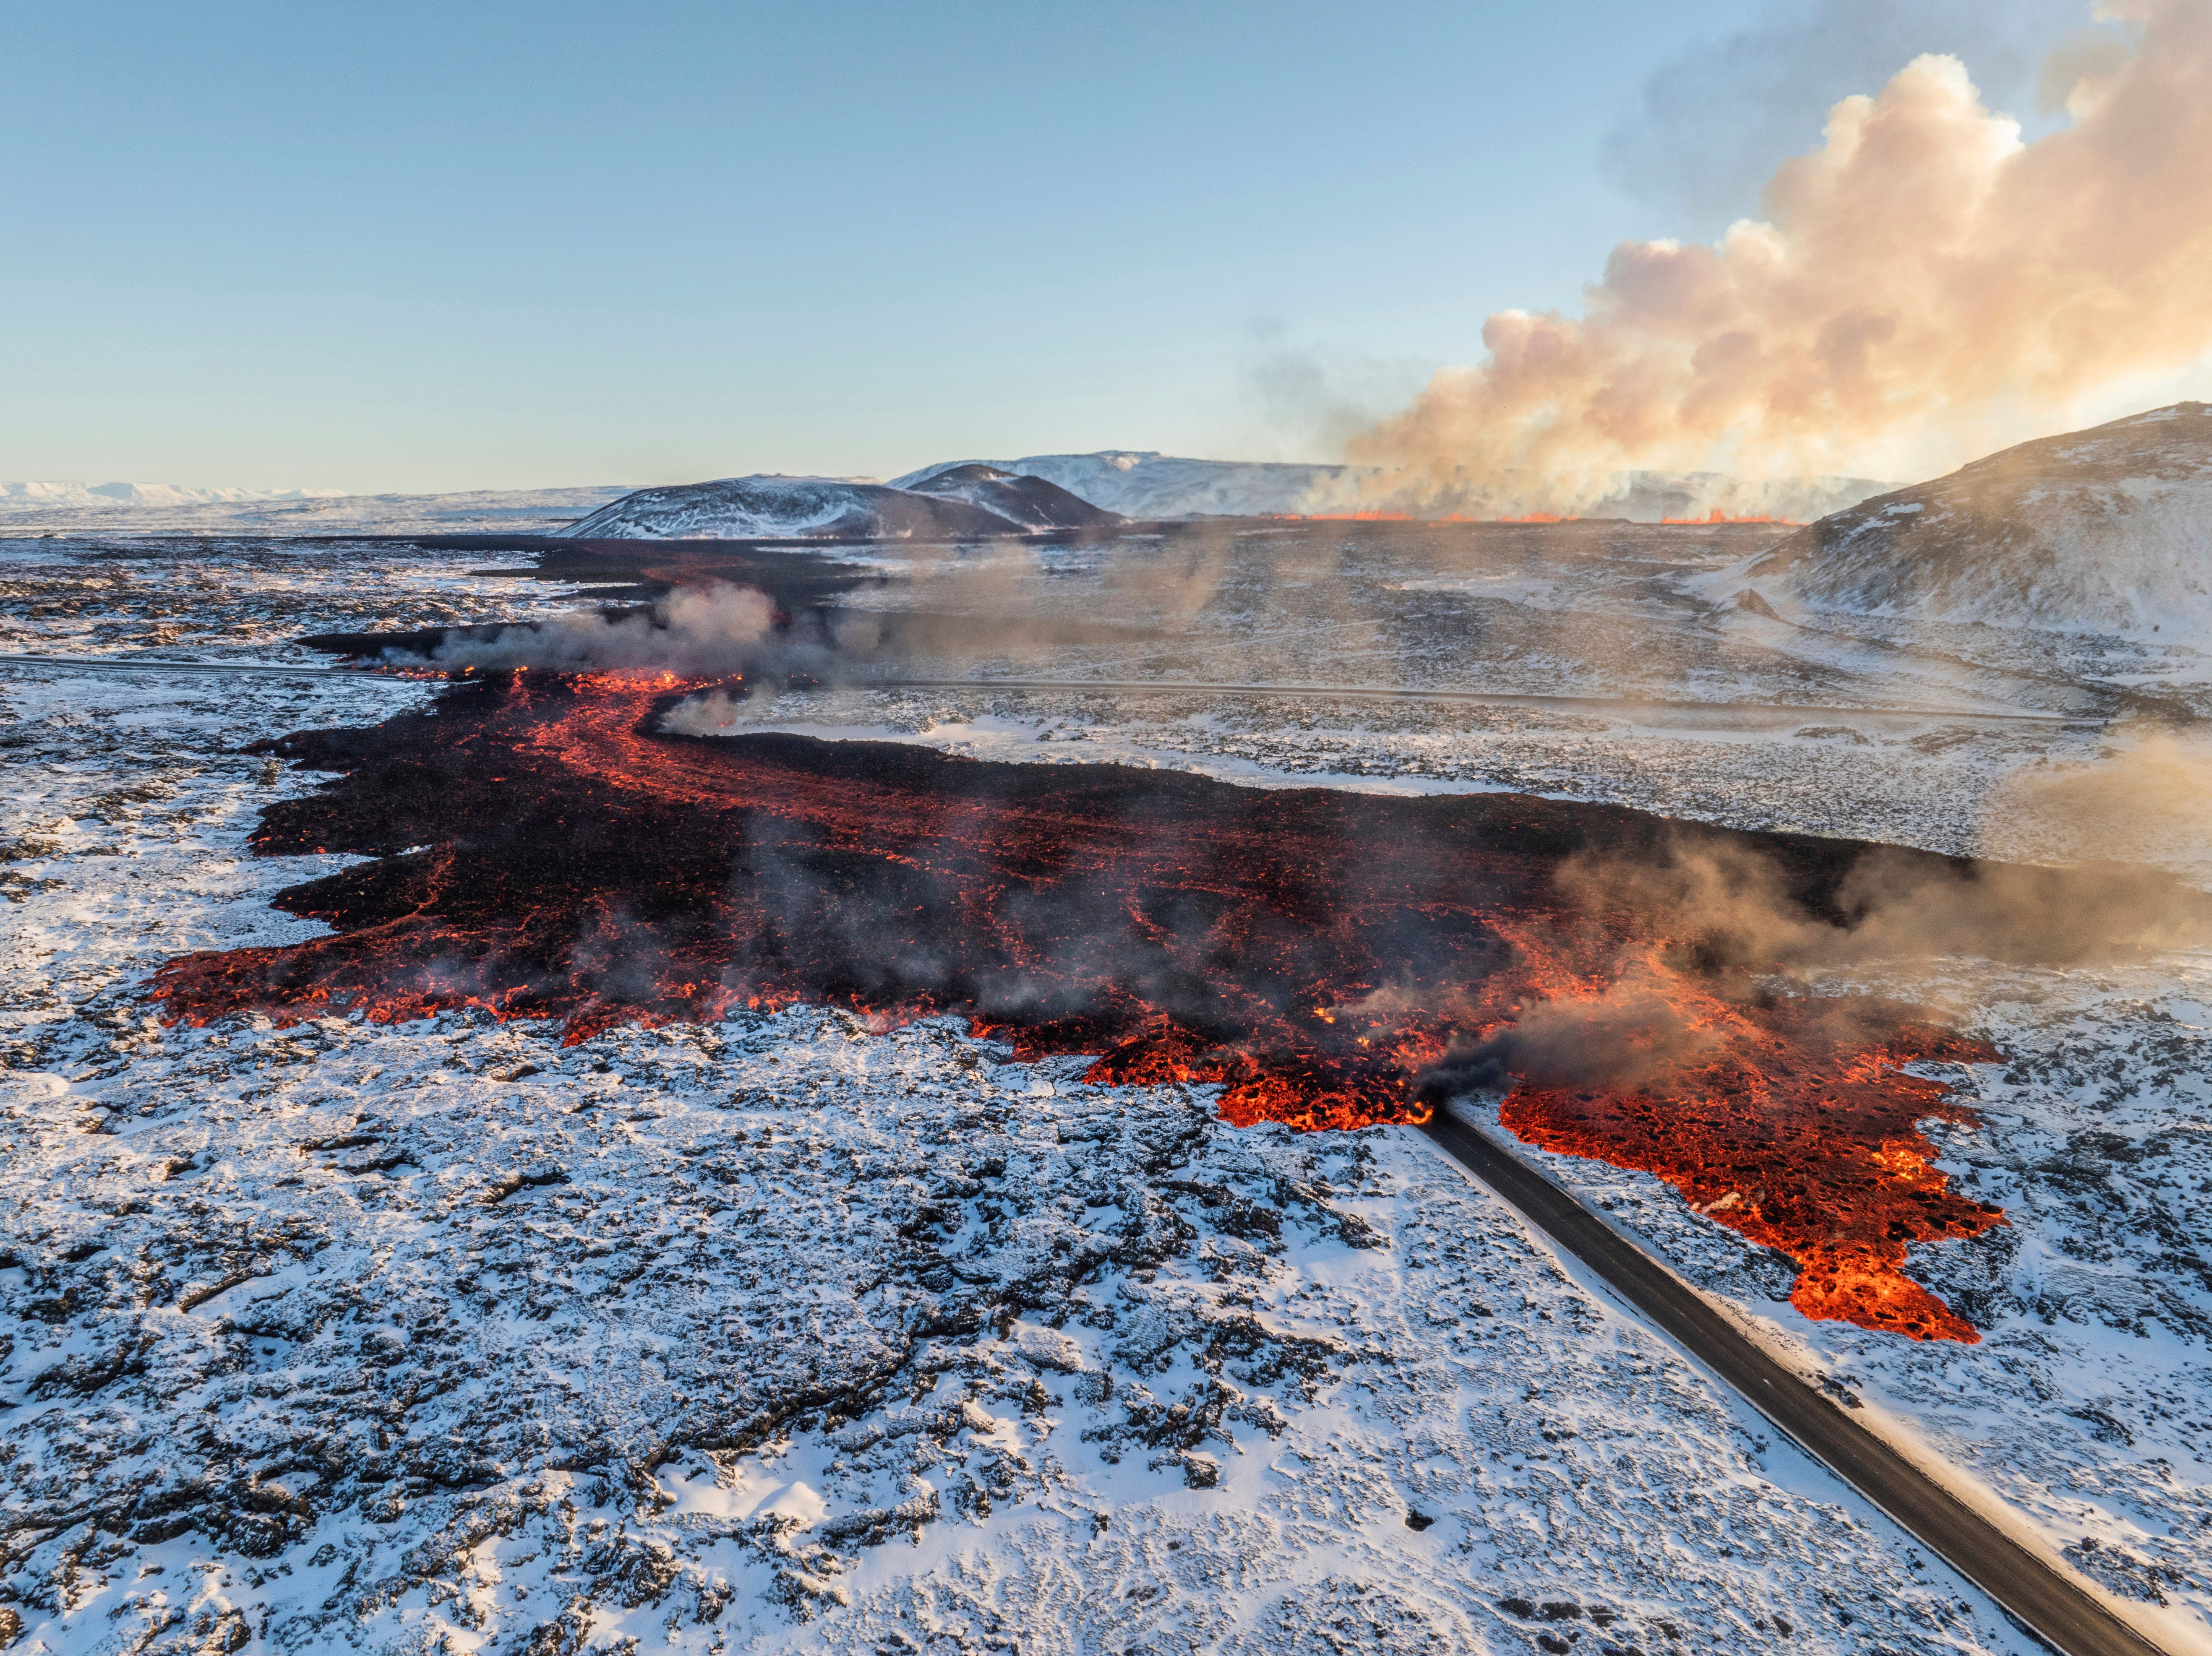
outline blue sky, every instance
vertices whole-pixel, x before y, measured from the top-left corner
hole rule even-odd
[[[1117,446],[1269,458],[1322,454],[1338,421],[1401,399],[1438,364],[1475,361],[1482,317],[1502,306],[1568,306],[1623,237],[1706,237],[1748,211],[1772,162],[1814,144],[1829,101],[1878,83],[1919,50],[1960,50],[1996,103],[2031,118],[2035,50],[2087,14],[2075,0],[1554,0],[1553,3],[988,5],[9,5],[0,130],[0,476],[382,490],[668,482],[756,470],[891,473],[937,458]]]

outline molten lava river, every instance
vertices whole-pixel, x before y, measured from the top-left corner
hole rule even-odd
[[[1919,1338],[1976,1339],[1971,1326],[1901,1272],[1908,1244],[1976,1234],[2004,1217],[1949,1190],[1916,1122],[1966,1116],[1939,1083],[1903,1072],[1914,1060],[1986,1061],[1994,1052],[1882,1003],[1759,995],[1747,975],[1713,968],[1680,919],[1563,870],[1659,865],[1688,843],[1753,848],[1814,914],[1863,846],[1797,836],[1735,834],[1614,808],[1492,793],[1407,799],[1322,790],[1249,790],[1174,771],[973,761],[912,746],[765,735],[706,738],[659,734],[661,713],[694,684],[514,672],[454,685],[428,710],[368,730],[300,733],[264,746],[342,779],[268,810],[253,842],[259,855],[356,852],[376,859],[282,893],[283,908],[328,923],[334,934],[291,946],[191,955],[163,967],[152,990],[170,1017],[195,1022],[256,1008],[283,1020],[356,1009],[385,1021],[471,1004],[507,1017],[562,1018],[573,1041],[622,1021],[713,1020],[738,1008],[834,1003],[880,1021],[956,1014],[1026,1059],[1090,1053],[1094,1083],[1218,1083],[1225,1119],[1322,1129],[1424,1119],[1448,1077],[1488,1074],[1509,1088],[1504,1123],[1529,1143],[1658,1174],[1715,1220],[1798,1261],[1797,1308]]]

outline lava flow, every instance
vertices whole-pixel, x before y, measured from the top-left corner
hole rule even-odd
[[[1735,834],[1617,809],[1493,793],[1417,798],[1233,786],[1182,773],[1103,766],[988,764],[902,744],[659,734],[665,709],[694,684],[520,672],[484,675],[443,692],[434,709],[362,731],[308,731],[264,746],[343,779],[267,810],[254,843],[260,855],[351,852],[377,859],[282,893],[283,908],[329,923],[334,934],[289,946],[190,955],[161,968],[153,991],[170,1017],[196,1022],[253,1008],[284,1019],[357,1009],[381,1022],[474,1004],[505,1017],[560,1017],[575,1040],[622,1021],[711,1020],[740,1008],[834,1004],[881,1020],[956,1014],[1026,1059],[1090,1053],[1094,1083],[1218,1083],[1224,1118],[1322,1129],[1421,1119],[1455,1073],[1512,1086],[1505,1122],[1531,1142],[1656,1173],[1719,1222],[1799,1261],[1798,1307],[1916,1338],[1975,1338],[1969,1326],[1900,1273],[1908,1244],[1977,1234],[2003,1216],[1949,1191],[1915,1121],[1966,1113],[1903,1064],[1996,1056],[1886,1004],[1758,996],[1662,906],[1606,893],[1591,867],[1660,867],[1687,845],[1756,852],[1803,913],[1826,913],[1863,846],[1797,836]]]

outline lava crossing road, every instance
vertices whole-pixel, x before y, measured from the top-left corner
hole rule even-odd
[[[1473,1127],[1440,1108],[1425,1130],[1439,1145],[1740,1393],[1780,1429],[1982,1590],[2037,1636],[2068,1656],[2158,1656],[2159,1647],[2112,1614],[2083,1588],[2012,1540],[1753,1344],[1690,1289],[1554,1183]]]

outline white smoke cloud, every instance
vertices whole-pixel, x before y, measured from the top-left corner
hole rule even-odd
[[[2014,440],[2066,428],[2087,399],[2119,385],[2183,369],[2212,348],[2212,8],[2200,0],[2130,0],[2110,9],[2132,25],[2132,48],[2108,34],[2069,42],[2047,62],[2042,93],[2071,114],[2071,124],[2030,144],[2013,118],[1988,110],[1958,58],[1926,55],[1910,63],[1876,95],[1846,98],[1830,111],[1825,144],[1777,170],[1765,190],[1764,218],[1739,221],[1714,246],[1634,241],[1617,246],[1578,317],[1508,310],[1486,319],[1481,365],[1442,371],[1410,408],[1355,440],[1352,458],[1397,469],[1395,500],[1483,513],[1574,510],[1603,496],[1624,469],[1722,470],[1744,476],[1926,476]]]
[[[755,588],[715,581],[701,586],[678,588],[648,608],[626,610],[581,610],[447,639],[428,658],[441,667],[488,670],[525,668],[567,671],[663,670],[706,674],[739,672],[757,665],[768,652],[776,614],[771,599]]]

